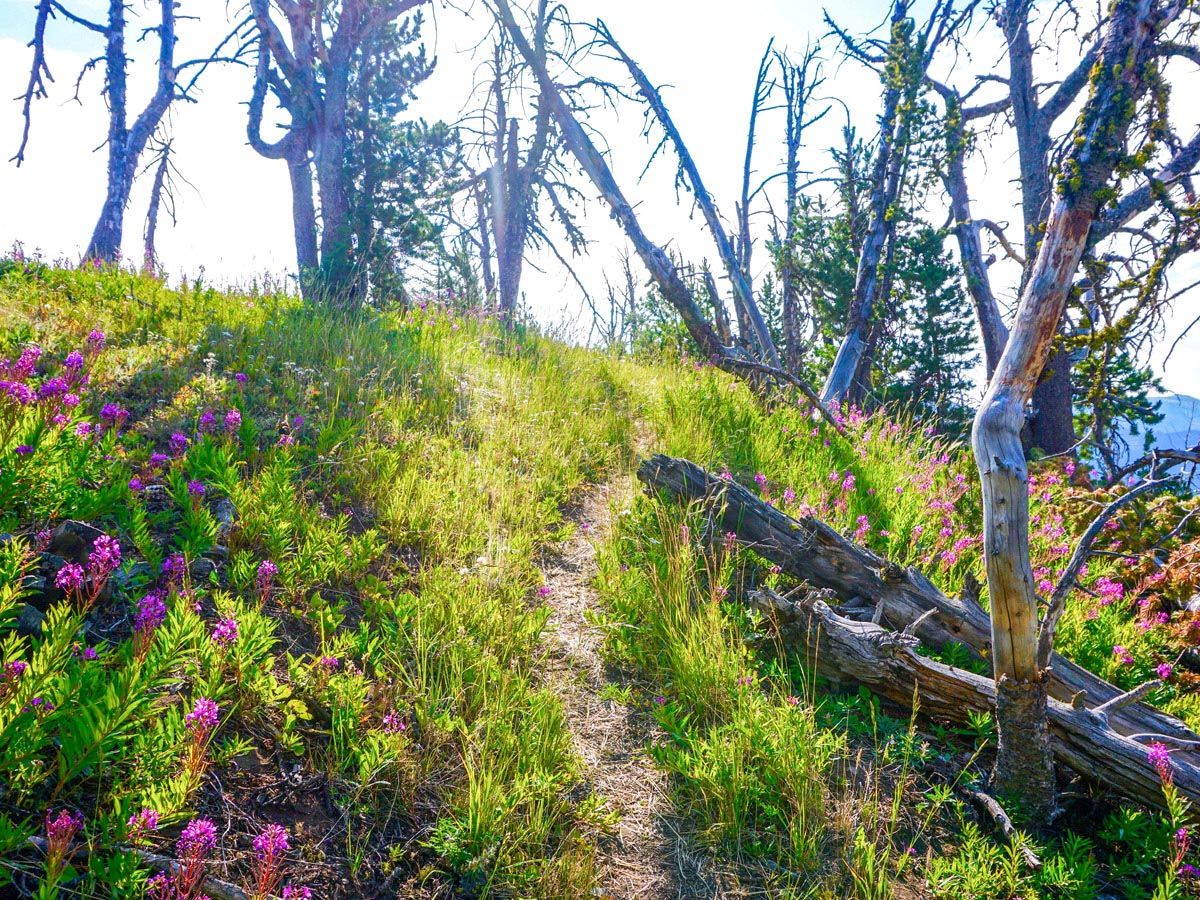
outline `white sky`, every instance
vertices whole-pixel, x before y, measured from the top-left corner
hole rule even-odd
[[[731,220],[740,185],[746,123],[755,71],[768,39],[795,51],[826,33],[821,4],[804,0],[744,0],[736,9],[721,0],[571,0],[571,12],[578,21],[601,16],[654,82],[667,85],[664,98],[726,220]],[[0,248],[18,242],[51,258],[77,259],[90,234],[103,199],[106,115],[97,72],[84,81],[81,104],[73,101],[75,79],[83,62],[101,51],[95,36],[64,20],[52,21],[48,41],[52,96],[37,104],[27,160],[19,169],[6,160],[16,151],[21,125],[19,95],[28,78],[34,0],[0,0]],[[261,158],[246,145],[245,121],[252,71],[227,66],[208,72],[196,104],[177,104],[172,115],[178,166],[193,187],[181,188],[178,225],[160,220],[159,255],[171,275],[204,273],[211,284],[244,283],[258,275],[288,273],[295,265],[285,164]],[[614,170],[627,195],[638,204],[645,229],[654,240],[681,247],[689,260],[717,256],[686,196],[678,206],[672,185],[674,158],[658,161],[640,186],[636,181],[650,147],[640,135],[642,113],[628,109],[623,116],[602,112],[592,121],[612,149]],[[467,105],[477,63],[472,57],[483,28],[439,2],[424,33],[439,62],[412,113],[452,121]],[[1018,224],[1012,146],[995,144],[971,174],[975,215]],[[828,50],[823,94],[841,102],[864,138],[873,133],[880,95],[877,78],[859,65],[838,61]],[[574,322],[577,332],[586,332],[577,290],[550,260],[543,274],[529,270],[523,286],[532,309],[547,323]],[[585,218],[591,252],[576,268],[595,295],[602,293],[601,272],[614,266],[624,241],[604,209],[593,203]],[[199,54],[221,34],[226,4],[215,0],[182,0],[181,15],[211,8],[197,22],[181,21],[179,58]],[[1200,326],[1180,346],[1162,373],[1168,389],[1200,396]],[[887,14],[887,0],[843,0],[830,11],[852,32],[877,26]],[[821,169],[847,115],[838,104],[808,136],[807,165]],[[125,256],[139,260],[149,178],[139,180],[126,219]],[[770,113],[761,120],[756,170],[764,176],[775,170],[782,140],[780,119]],[[990,70],[997,59],[994,25],[970,41],[973,58],[960,60],[958,72]],[[1168,340],[1200,311],[1200,303],[1187,298],[1168,329]],[[146,95],[146,65],[132,67],[133,110]],[[1011,286],[1015,265],[1001,261],[992,272],[1001,294]],[[72,8],[101,19],[103,0],[77,0]],[[766,252],[757,247],[758,269],[767,268]],[[944,209],[929,212],[935,225],[944,221]],[[132,0],[131,14],[142,12],[141,0]]]

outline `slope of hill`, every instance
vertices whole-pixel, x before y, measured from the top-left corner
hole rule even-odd
[[[278,295],[179,288],[119,271],[70,271],[0,263],[0,532],[0,875],[19,896],[160,897],[210,897],[689,896],[1091,896],[1113,884],[1172,884],[1182,860],[1175,818],[1117,808],[1104,796],[1077,797],[1060,833],[1047,837],[1041,871],[1022,867],[1018,840],[987,836],[953,788],[984,776],[993,730],[983,718],[967,734],[906,720],[870,697],[819,685],[734,601],[749,583],[789,584],[688,512],[631,491],[628,474],[639,453],[655,450],[689,457],[751,485],[794,514],[814,514],[900,563],[920,566],[950,592],[980,570],[979,509],[968,458],[908,425],[852,415],[846,439],[789,404],[768,408],[721,373],[695,366],[613,358],[437,307],[345,317]],[[1180,617],[1158,626],[1131,602],[1141,571],[1098,562],[1061,626],[1065,652],[1129,688],[1180,655],[1173,637],[1190,626]],[[1034,492],[1038,578],[1052,578],[1066,538],[1081,531],[1093,499],[1049,467]],[[1200,716],[1189,676],[1170,677],[1153,699],[1194,723]],[[1131,600],[1111,601],[1119,577]],[[1134,540],[1135,523],[1111,540]]]

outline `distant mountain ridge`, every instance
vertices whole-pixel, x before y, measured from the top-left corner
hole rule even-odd
[[[1163,416],[1163,420],[1151,428],[1154,438],[1152,448],[1187,448],[1200,441],[1200,399],[1180,394],[1166,393],[1149,398],[1159,404],[1159,411]],[[1144,434],[1130,435],[1127,426],[1122,428],[1122,435],[1129,445],[1129,452],[1134,458],[1142,452]]]

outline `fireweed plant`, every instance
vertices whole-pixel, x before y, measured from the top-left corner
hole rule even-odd
[[[603,798],[584,790],[560,699],[543,685],[544,630],[553,596],[538,565],[541,549],[571,533],[561,511],[586,483],[624,472],[644,450],[686,455],[798,514],[808,511],[898,562],[919,566],[951,593],[980,570],[978,496],[960,447],[908,424],[847,412],[848,441],[789,405],[766,411],[739,386],[703,366],[610,358],[429,304],[348,319],[265,289],[221,293],[196,283],[177,288],[115,269],[69,270],[6,260],[0,270],[0,534],[0,876],[42,896],[197,896],[206,876],[233,882],[250,896],[360,896],[395,874],[453,895],[584,897],[596,885],[595,849],[614,819]],[[809,678],[736,603],[750,578],[787,588],[786,579],[723,536],[708,535],[701,516],[626,494],[612,532],[598,531],[607,653],[646,680],[645,706],[664,732],[653,758],[671,774],[679,814],[713,852],[749,865],[780,891],[888,896],[892,884],[916,883],[943,896],[1090,895],[1118,883],[1181,891],[1193,884],[1194,840],[1177,837],[1183,823],[1133,810],[1113,812],[1096,833],[1042,847],[1044,872],[1008,880],[1008,843],[979,831],[949,785],[926,774],[933,761],[970,776],[992,733],[982,717],[968,734],[923,734],[864,695],[844,696]],[[1191,616],[1178,608],[1196,579],[1196,535],[1183,530],[1147,559],[1182,500],[1150,500],[1130,507],[1104,540],[1061,627],[1060,650],[1126,685],[1166,672],[1157,702],[1196,723],[1195,691],[1185,663]],[[1031,484],[1038,576],[1052,582],[1069,544],[1114,489],[1097,489],[1058,463],[1044,463]],[[174,876],[146,865],[147,851],[179,861]]]

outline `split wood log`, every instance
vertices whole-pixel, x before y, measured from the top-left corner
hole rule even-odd
[[[931,660],[916,653],[917,637],[895,632],[874,623],[851,620],[838,615],[813,591],[798,592],[792,599],[765,589],[750,592],[746,601],[775,624],[784,642],[800,650],[820,674],[836,681],[863,684],[882,697],[901,706],[911,707],[915,696],[922,714],[957,723],[967,723],[969,713],[992,712],[995,704],[995,686],[992,679]],[[1112,730],[1096,712],[1051,699],[1047,707],[1055,760],[1095,783],[1144,804],[1161,808],[1164,804],[1161,776],[1149,763],[1145,746]],[[1175,786],[1193,802],[1200,801],[1200,768],[1182,754],[1172,754],[1171,764]]]
[[[880,623],[898,632],[909,628],[926,645],[938,648],[957,641],[985,659],[990,657],[991,622],[985,609],[972,599],[947,597],[918,570],[899,566],[850,541],[815,517],[792,518],[735,482],[726,481],[690,461],[658,454],[640,463],[638,480],[683,502],[706,502],[723,530],[735,533],[740,543],[814,587],[830,590],[842,599],[862,598],[874,607]],[[1056,653],[1051,660],[1049,694],[1062,703],[1096,707],[1122,696],[1124,691]],[[1179,747],[1200,748],[1200,737],[1181,721],[1143,703],[1133,702],[1108,713],[1110,728],[1122,735],[1162,735]],[[1176,753],[1200,762],[1193,748]]]

